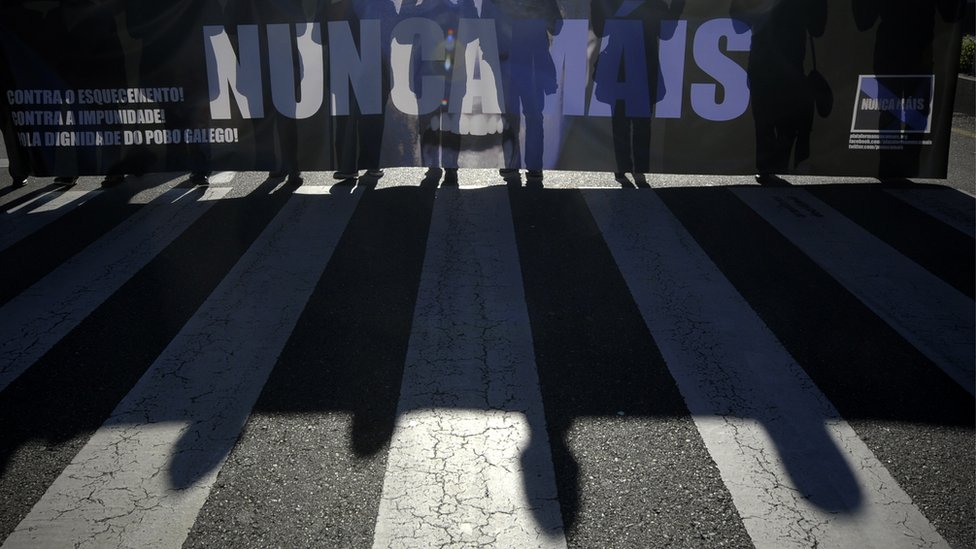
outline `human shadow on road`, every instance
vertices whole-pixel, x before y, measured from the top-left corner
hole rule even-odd
[[[739,5],[757,3],[732,1],[732,16],[750,23],[752,30],[752,42],[747,70],[751,95],[752,111],[755,123],[756,149],[756,169],[760,183],[775,179],[775,174],[786,174],[810,156],[810,141],[815,111],[826,118],[832,107],[832,93],[829,85],[816,69],[815,38],[823,36],[827,21],[827,0],[783,0],[773,3],[759,1],[759,7],[746,8]],[[815,62],[808,72],[806,67],[808,53]]]
[[[546,421],[546,428],[565,530],[613,530],[612,516],[596,517],[591,502],[614,502],[622,490],[638,492],[649,507],[638,512],[645,517],[657,504],[733,508],[690,413],[579,191],[512,189],[509,194]],[[436,180],[419,186],[367,190],[251,412],[252,417],[309,417],[312,427],[324,417],[341,416],[349,421],[323,437],[340,437],[359,460],[381,468],[395,428],[400,387],[435,196]],[[288,186],[278,195],[279,181],[268,180],[248,199],[230,199],[216,218],[193,229],[178,248],[162,254],[139,280],[116,296],[1,395],[0,491],[9,502],[2,525],[15,525],[155,359],[176,332],[291,194]],[[846,419],[856,426],[881,421],[910,434],[921,425],[972,433],[972,399],[801,253],[760,222],[724,188],[677,188],[605,192],[657,193]],[[838,514],[856,514],[865,502],[851,469],[824,425],[830,418],[803,411],[793,424],[763,423],[794,483],[815,507]],[[166,473],[174,490],[192,487],[234,452],[233,432],[218,445],[193,453],[176,451]],[[199,417],[177,444],[177,451],[198,444],[211,417]],[[879,186],[854,186],[877,208],[893,208]],[[965,443],[939,457],[947,467],[972,451]],[[525,460],[538,460],[545,437],[534,431]],[[56,451],[62,454],[39,471],[31,467],[32,457]],[[348,496],[374,502],[380,496],[374,483]],[[206,271],[213,284],[185,279],[193,270]],[[544,486],[527,477],[523,482],[530,498]],[[673,490],[676,480],[691,477],[694,486]],[[715,501],[697,501],[695,494],[716,492]],[[107,338],[100,331],[103,326],[116,327]],[[615,454],[622,465],[602,459]],[[736,518],[728,528],[742,532]],[[948,474],[941,484],[959,481]],[[140,328],[148,317],[157,324]],[[270,467],[258,456],[257,468]],[[832,204],[841,199],[824,194]]]

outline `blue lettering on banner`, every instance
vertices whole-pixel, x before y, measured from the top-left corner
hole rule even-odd
[[[433,112],[445,102],[449,113],[472,114],[475,105],[492,107],[506,85],[499,67],[495,22],[491,19],[460,19],[456,35],[447,36],[437,21],[415,17],[399,21],[389,34],[390,49],[383,49],[380,20],[360,19],[358,32],[354,33],[348,21],[328,21],[326,45],[321,36],[325,29],[318,23],[266,24],[266,45],[257,24],[237,26],[235,46],[224,26],[204,26],[203,33],[212,120],[231,120],[233,108],[246,120],[266,117],[264,93],[270,89],[272,106],[282,116],[303,120],[320,112],[327,99],[331,116],[350,114],[354,100],[362,114],[382,113],[383,63],[389,63],[391,106],[406,115],[421,115]],[[752,30],[745,23],[728,17],[705,21],[693,29],[686,20],[662,20],[660,40],[656,48],[646,48],[644,31],[639,21],[613,18],[605,23],[615,35],[627,39],[609,41],[602,46],[594,80],[602,83],[590,95],[586,60],[589,35],[588,20],[562,20],[560,30],[550,38],[549,54],[560,78],[562,115],[610,117],[612,104],[621,101],[628,117],[682,118],[686,96],[693,112],[703,119],[722,123],[740,117],[747,111],[751,97],[745,68],[727,54],[750,51]],[[658,93],[651,94],[647,52],[658,51]],[[686,83],[685,63],[690,58],[711,80]],[[456,69],[439,74],[422,73],[415,64],[437,62]],[[479,69],[468,69],[465,57],[474,43],[478,51]],[[261,67],[262,49],[266,50],[270,67]],[[441,47],[448,38],[461,46],[452,49]],[[297,83],[293,75],[295,65],[302,69]],[[460,84],[448,88],[448,78]],[[385,50],[391,58],[382,59]]]

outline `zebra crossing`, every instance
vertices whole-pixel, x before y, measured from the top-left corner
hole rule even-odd
[[[647,189],[510,189],[493,185],[438,189],[434,186],[331,185],[313,174],[301,187],[228,172],[206,190],[170,185],[145,198],[123,188],[95,191],[42,189],[8,203],[1,218],[5,292],[0,292],[0,533],[3,547],[877,547],[975,547],[973,197],[945,188],[738,187]]]
[[[0,236],[0,249],[5,249],[22,238],[48,223],[60,217],[85,201],[93,197],[97,192],[85,191],[67,191],[59,192],[55,189],[51,189],[8,209],[0,225],[2,232]]]
[[[226,194],[227,188],[216,187],[205,191],[174,189],[149,204],[100,240],[66,262],[3,306],[1,316],[18,321],[6,323],[0,330],[0,390],[39,358],[168,244],[215,201]]]
[[[586,196],[646,322],[682,392],[712,458],[716,461],[752,539],[759,545],[773,547],[808,547],[813,539],[826,546],[896,546],[904,541],[905,529],[917,535],[920,543],[934,544],[939,535],[909,502],[881,465],[747,305],[653,195],[647,192],[638,200],[587,191]],[[850,522],[842,511],[858,508],[864,518]],[[628,238],[627,230],[646,218],[643,230]],[[859,463],[859,469],[849,469],[846,463]],[[778,453],[780,460],[768,459]]]

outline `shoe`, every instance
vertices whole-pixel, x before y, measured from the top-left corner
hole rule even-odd
[[[372,170],[366,170],[365,175],[371,177],[376,178],[380,178],[384,176],[384,170],[380,169],[374,169]]]
[[[428,168],[424,175],[424,176],[420,183],[421,187],[426,188],[436,188],[441,180],[442,172],[439,168]]]
[[[300,171],[296,171],[288,174],[287,183],[293,185],[300,185],[304,182]]]
[[[767,173],[761,173],[756,175],[755,176],[755,181],[759,184],[765,186],[776,186],[778,187],[789,186],[788,182],[775,174]]]
[[[14,177],[12,183],[13,188],[18,188],[26,186],[28,183],[28,177]]]
[[[101,187],[112,187],[122,183],[124,180],[125,176],[121,174],[113,174],[105,177],[101,183]]]
[[[520,173],[518,169],[505,168],[497,170],[501,177],[506,183],[507,185],[512,187],[521,185],[521,177]]]
[[[198,186],[205,186],[209,184],[209,174],[204,173],[200,172],[192,173],[189,180],[191,184]]]
[[[65,186],[74,186],[77,182],[77,177],[60,176],[55,178],[54,182]]]
[[[358,178],[358,172],[351,172],[337,171],[333,174],[333,178],[337,180],[353,180]]]
[[[534,180],[541,181],[543,178],[543,170],[528,170],[526,174],[527,180]]]
[[[442,186],[458,186],[458,168],[445,168],[444,172],[444,176]]]

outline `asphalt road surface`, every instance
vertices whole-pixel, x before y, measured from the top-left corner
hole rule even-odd
[[[7,547],[330,547],[809,548],[976,547],[974,255],[974,130],[972,117],[956,116],[948,180],[883,185],[864,179],[787,178],[788,185],[761,187],[742,177],[652,176],[625,189],[608,174],[547,172],[543,188],[506,186],[492,170],[461,170],[460,187],[445,187],[419,169],[390,169],[382,179],[336,184],[327,173],[307,173],[301,186],[254,173],[215,173],[208,188],[192,187],[184,174],[146,175],[103,190],[95,177],[68,188],[42,178],[16,190],[0,175],[0,536]]]

